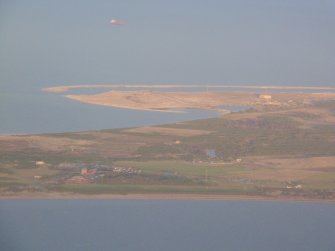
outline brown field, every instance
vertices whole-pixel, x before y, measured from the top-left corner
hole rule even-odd
[[[161,127],[142,127],[138,128],[134,128],[123,130],[123,132],[127,133],[131,133],[150,134],[157,134],[164,135],[179,136],[177,137],[184,136],[190,136],[205,135],[210,133],[212,132],[204,130],[184,129],[169,128]]]

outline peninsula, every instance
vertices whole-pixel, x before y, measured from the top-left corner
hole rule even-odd
[[[76,86],[70,86],[50,87],[43,90],[53,92],[66,92],[72,89],[90,89],[105,88],[113,90],[101,92],[97,94],[66,94],[65,97],[70,99],[89,104],[139,110],[146,110],[166,112],[175,112],[179,109],[206,109],[224,111],[223,106],[240,106],[261,108],[262,106],[295,107],[299,107],[303,105],[318,101],[335,97],[335,89],[331,87],[298,87],[264,86],[215,86],[211,85],[207,86],[203,85],[135,85],[131,86],[125,85],[93,85],[83,86],[80,85]],[[259,90],[263,90],[261,93],[253,91],[239,91],[247,88]],[[193,88],[206,88],[206,91],[188,91]],[[291,90],[291,92],[269,92],[274,89],[277,90]],[[220,91],[220,88],[236,88],[232,91]],[[175,89],[181,87],[185,91],[167,91],[170,89]],[[318,90],[320,92],[307,92],[305,91]],[[334,92],[323,92],[326,90],[333,90]],[[136,91],[132,91],[133,88],[141,89]],[[165,89],[165,91],[160,91],[156,89]]]
[[[220,110],[223,106],[238,105],[248,107],[247,110],[221,115],[215,118],[154,126],[69,133],[26,135],[0,135],[0,194],[1,198],[44,197],[57,198],[95,196],[99,198],[118,198],[129,195],[135,198],[143,198],[147,195],[153,198],[166,198],[174,195],[178,198],[222,199],[229,198],[308,200],[335,201],[335,93],[330,91],[319,92],[298,90],[289,92],[275,91],[214,91],[210,87],[208,91],[190,92],[151,90],[110,90],[96,94],[69,94],[65,97],[90,104],[146,110],[165,111],[189,108]]]

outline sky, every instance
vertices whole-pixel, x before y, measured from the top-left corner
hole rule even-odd
[[[56,0],[0,0],[0,91],[9,89],[18,90],[57,85],[80,84],[228,84],[286,85],[306,85],[335,86],[335,0],[329,0],[163,0]],[[112,18],[128,23],[124,26],[114,26],[109,23]]]

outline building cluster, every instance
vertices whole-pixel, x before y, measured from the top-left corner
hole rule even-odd
[[[104,177],[104,174],[100,173],[99,174],[97,169],[93,169],[83,168],[80,171],[80,175],[77,174],[65,180],[65,183],[70,184],[86,184],[91,183],[102,177]]]
[[[301,189],[302,187],[302,185],[300,184],[293,184],[290,182],[286,185],[286,189]]]
[[[143,171],[134,169],[131,167],[114,167],[113,169],[113,173],[120,174],[139,174]]]
[[[76,169],[72,169],[72,175],[69,177],[65,178],[62,182],[66,183],[67,184],[83,184],[94,183],[100,180],[105,177],[112,177],[118,175],[124,175],[141,174],[142,171],[140,170],[135,169],[131,167],[117,166],[113,167],[109,167],[98,165],[93,165],[94,168],[88,168],[81,165],[81,167],[78,171],[78,164],[73,165],[68,164],[65,166],[69,167],[70,166]],[[64,165],[61,166],[64,167]]]

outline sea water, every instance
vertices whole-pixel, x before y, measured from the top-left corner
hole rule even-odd
[[[168,112],[146,111],[125,109],[87,104],[68,99],[63,94],[43,92],[40,90],[26,90],[20,92],[8,91],[0,93],[0,134],[16,134],[49,133],[83,131],[117,128],[134,127],[148,125],[153,125],[208,118],[219,116],[218,112],[212,110],[190,109],[174,112]],[[88,90],[83,89],[82,91],[74,90],[78,93],[95,93],[96,89]],[[246,108],[242,107],[227,107],[227,109],[236,110],[242,110]]]
[[[335,240],[334,235],[335,223],[333,219],[335,212],[335,204],[256,201],[189,201],[167,200],[1,200],[0,205],[0,251],[59,251],[74,250],[83,251],[102,250],[125,251],[141,250],[146,251],[207,251],[211,250],[244,251],[335,251]]]
[[[63,95],[54,93],[32,92],[24,92],[18,93],[4,92],[0,94],[0,134],[16,134],[66,132],[131,127],[169,123],[205,118],[215,117],[219,115],[215,111],[192,109],[182,112],[161,112],[134,110],[109,107],[87,104],[65,98]]]

